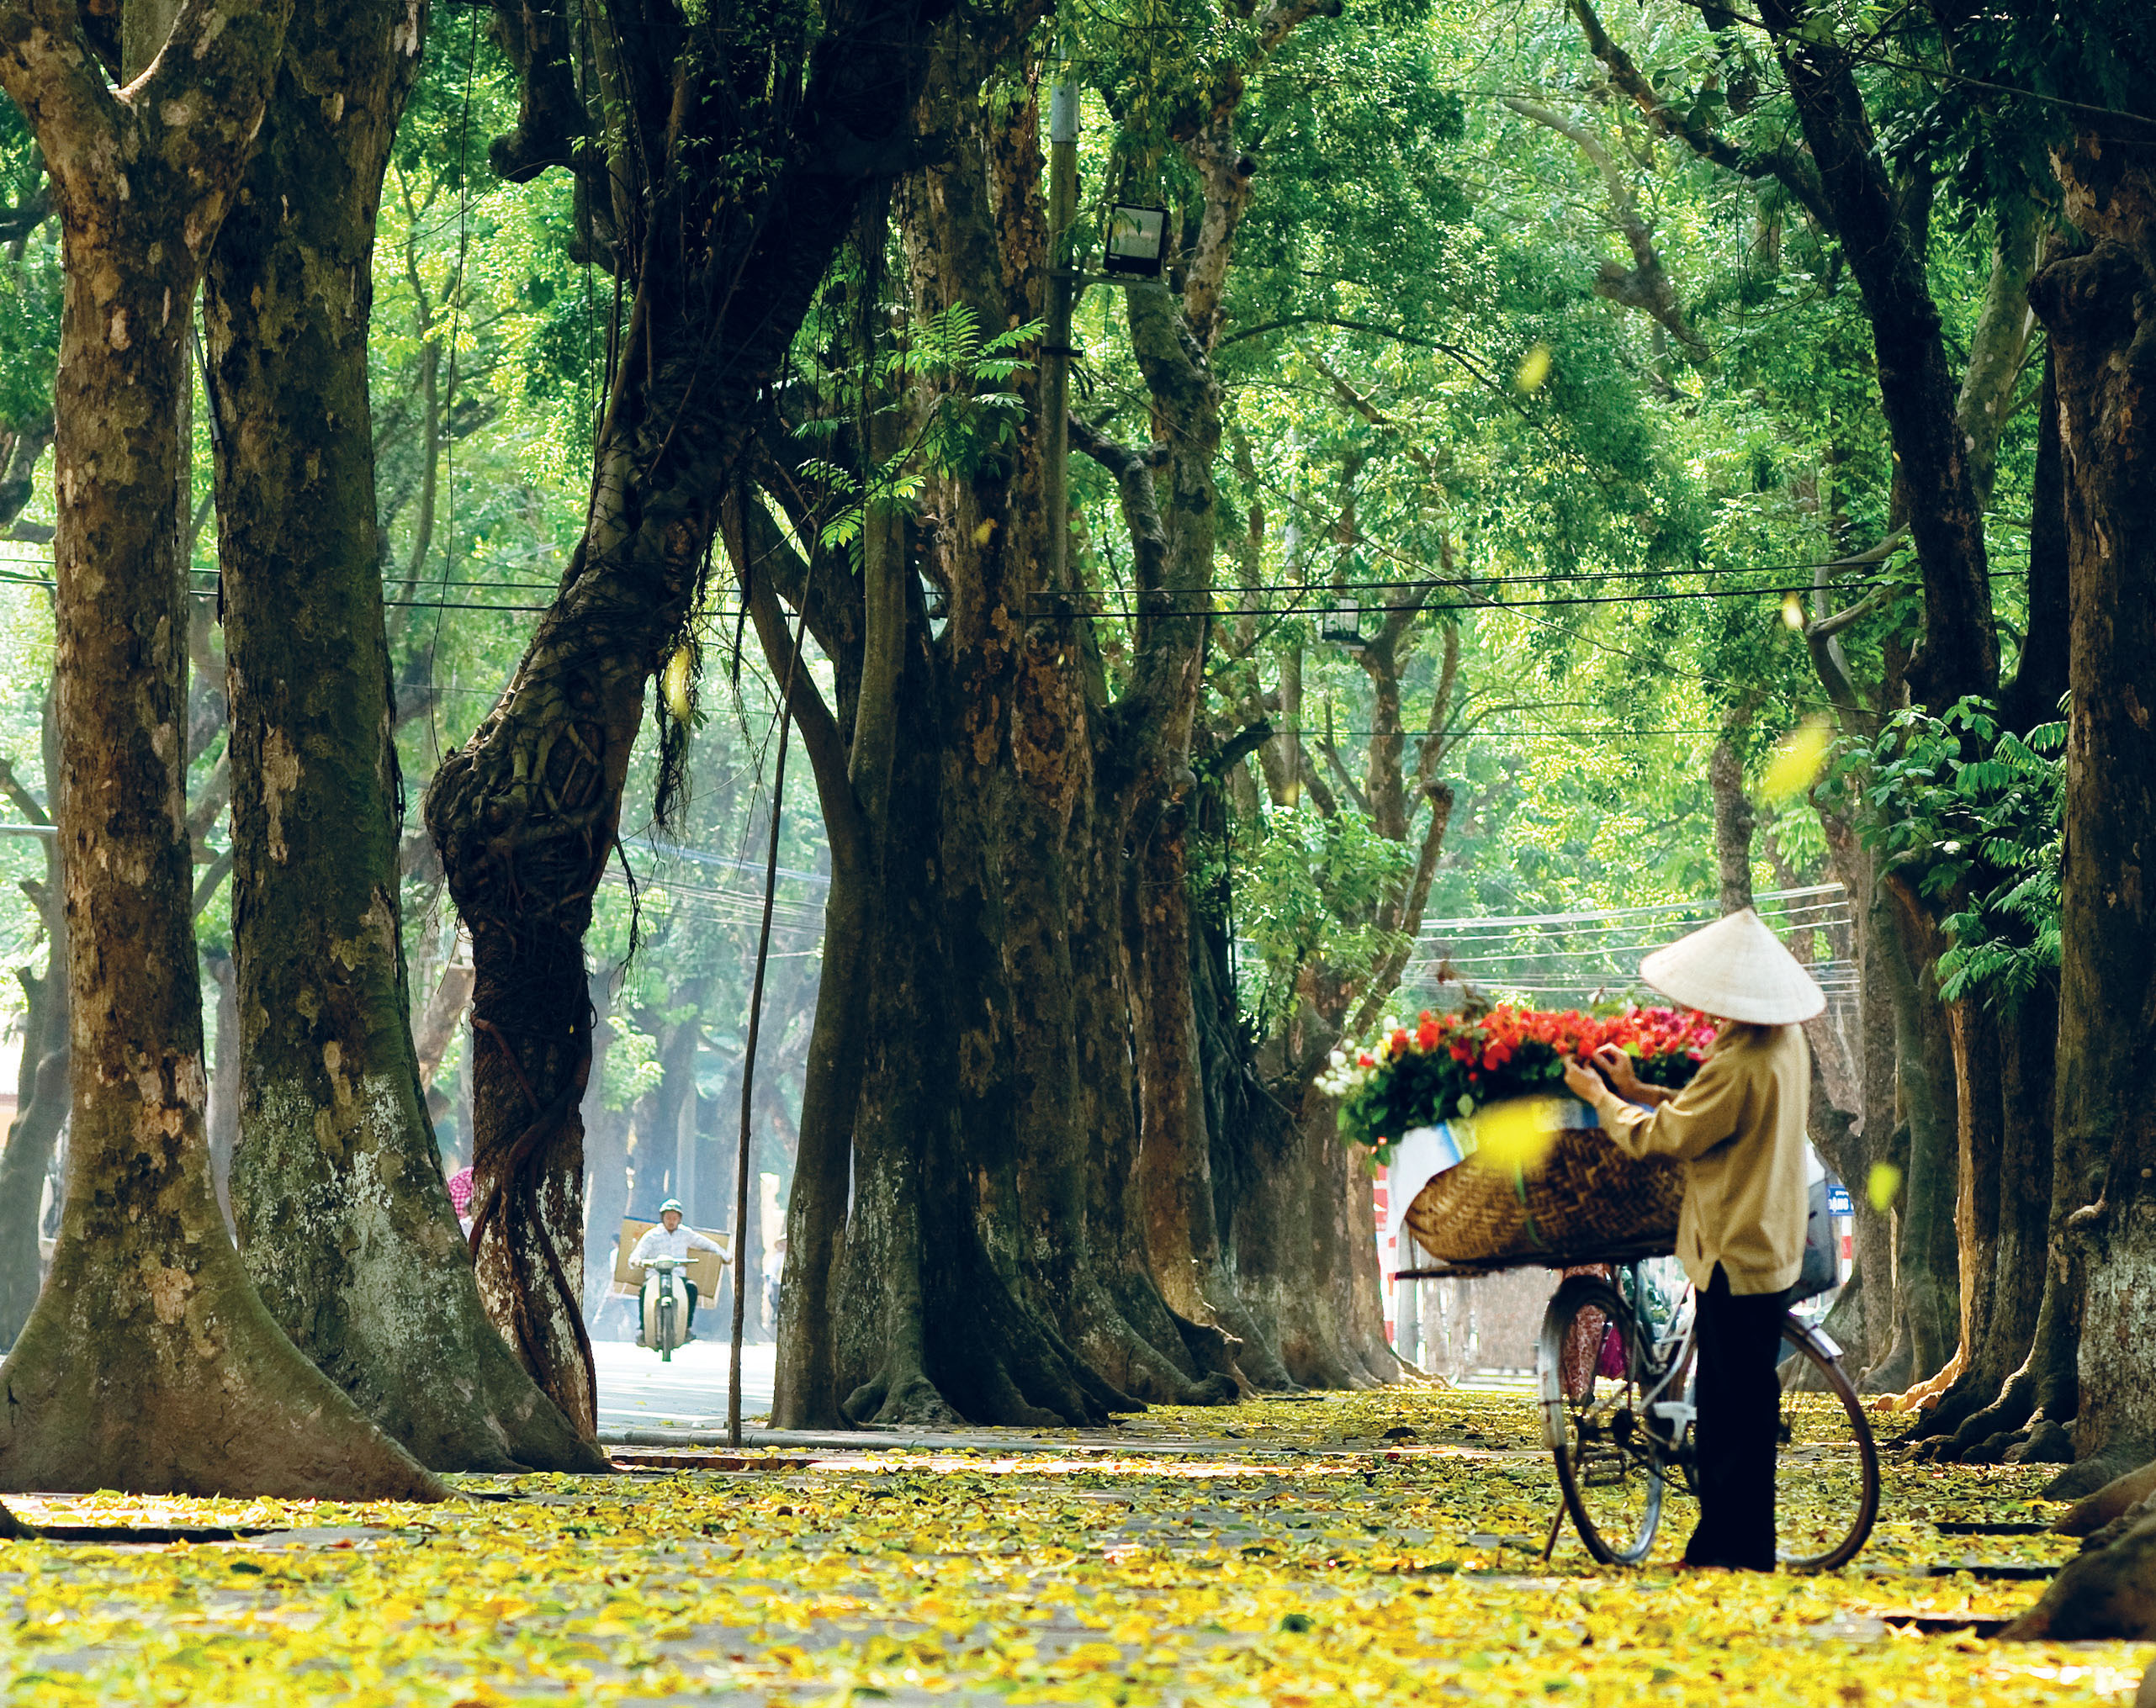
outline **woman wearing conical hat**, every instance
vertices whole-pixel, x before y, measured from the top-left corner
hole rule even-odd
[[[1698,1293],[1698,1388],[1696,1431],[1701,1520],[1684,1552],[1687,1565],[1771,1570],[1775,1567],[1774,1468],[1779,1419],[1780,1325],[1801,1266],[1807,1222],[1806,1126],[1811,1062],[1799,1023],[1824,1010],[1824,991],[1751,908],[1731,914],[1645,958],[1640,974],[1645,981],[1680,1004],[1704,1012],[1719,1023],[1717,1039],[1696,1077],[1677,1092],[1640,1082],[1625,1053],[1610,1045],[1594,1053],[1595,1072],[1567,1062],[1565,1080],[1574,1094],[1593,1106],[1616,1145],[1631,1155],[1676,1157],[1686,1165],[1677,1252]]]

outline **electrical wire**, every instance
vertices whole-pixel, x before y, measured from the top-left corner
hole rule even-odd
[[[1435,614],[1459,610],[1509,610],[1791,596],[1816,592],[1811,585],[1560,596],[1538,600],[1499,599],[1476,596],[1472,588],[1458,583],[1431,584],[1466,595],[1459,604],[1433,603],[1428,600],[1357,604],[1359,612],[1426,611]],[[1152,620],[1182,617],[1295,615],[1306,610],[1328,616],[1322,606],[1306,606],[1299,601],[1285,606],[1269,605],[1110,608],[1092,611],[1074,609],[1030,611],[1016,613],[1025,621],[1109,616]],[[1343,590],[1328,589],[1337,598]],[[1879,583],[1854,583],[1858,588]]]

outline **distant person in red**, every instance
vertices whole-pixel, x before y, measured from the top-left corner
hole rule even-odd
[[[448,1177],[447,1185],[453,1206],[465,1235],[469,1238],[472,1224],[470,1205],[474,1194],[473,1170],[468,1166],[460,1169]]]
[[[633,1249],[628,1265],[639,1272],[657,1258],[668,1257],[686,1263],[691,1250],[708,1251],[725,1261],[725,1247],[705,1235],[684,1225],[682,1207],[678,1200],[669,1198],[660,1207],[660,1224],[648,1229]],[[685,1274],[681,1277],[688,1302],[687,1328],[683,1342],[696,1340],[692,1328],[698,1296],[697,1288]]]
[[[1684,1555],[1687,1565],[1769,1571],[1776,1568],[1775,1462],[1781,1404],[1777,1370],[1782,1321],[1802,1266],[1807,1222],[1806,1128],[1811,1060],[1800,1025],[1826,1006],[1821,987],[1749,907],[1729,916],[1645,958],[1640,976],[1655,989],[1718,1021],[1717,1038],[1696,1077],[1677,1092],[1640,1082],[1624,1050],[1604,1045],[1592,1057],[1597,1072],[1566,1062],[1567,1088],[1596,1108],[1603,1128],[1629,1155],[1677,1157],[1686,1167],[1676,1251],[1698,1293],[1698,1378],[1696,1430],[1701,1517]]]

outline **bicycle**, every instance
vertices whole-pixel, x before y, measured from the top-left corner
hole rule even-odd
[[[1565,1506],[1593,1558],[1608,1564],[1638,1564],[1652,1547],[1672,1470],[1696,1495],[1695,1407],[1691,1398],[1696,1318],[1689,1286],[1659,1326],[1654,1320],[1640,1266],[1633,1262],[1622,1271],[1632,1298],[1612,1281],[1581,1275],[1565,1279],[1545,1310],[1537,1356],[1545,1440],[1554,1453]],[[1876,1445],[1856,1392],[1839,1365],[1841,1350],[1829,1336],[1790,1314],[1783,1323],[1782,1399],[1776,1474],[1777,1559],[1788,1570],[1831,1570],[1848,1563],[1867,1541],[1878,1512],[1879,1483]]]

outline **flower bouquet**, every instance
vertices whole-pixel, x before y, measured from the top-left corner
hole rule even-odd
[[[1583,1062],[1602,1044],[1615,1044],[1634,1057],[1634,1073],[1645,1083],[1680,1088],[1695,1074],[1714,1036],[1713,1024],[1703,1015],[1666,1008],[1632,1008],[1603,1018],[1574,1010],[1554,1013],[1501,1004],[1481,1015],[1434,1015],[1425,1010],[1411,1029],[1388,1018],[1379,1039],[1366,1045],[1335,1050],[1318,1087],[1342,1099],[1337,1121],[1343,1136],[1369,1149],[1380,1163],[1390,1163],[1395,1142],[1413,1129],[1465,1123],[1490,1106],[1516,1099],[1563,1097],[1562,1066],[1568,1058]]]
[[[1674,1161],[1629,1158],[1601,1134],[1593,1111],[1570,1099],[1562,1085],[1563,1063],[1613,1044],[1632,1055],[1640,1080],[1677,1088],[1692,1077],[1714,1035],[1704,1016],[1667,1008],[1630,1009],[1608,1018],[1498,1007],[1479,1017],[1421,1015],[1412,1030],[1391,1021],[1372,1045],[1336,1051],[1320,1087],[1340,1097],[1340,1130],[1389,1164],[1403,1141],[1427,1179],[1404,1217],[1420,1245],[1434,1256],[1457,1265],[1501,1267],[1512,1263],[1601,1261],[1672,1250],[1684,1171]]]

